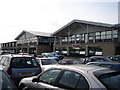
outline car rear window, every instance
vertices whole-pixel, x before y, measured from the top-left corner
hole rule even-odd
[[[109,89],[120,90],[120,85],[119,87],[120,83],[120,72],[115,72],[117,73],[112,73],[104,74],[100,76],[99,77],[98,79]]]
[[[41,59],[42,66],[43,65],[48,65],[57,64],[59,63],[55,60],[51,59]]]
[[[39,64],[35,58],[29,57],[16,57],[12,58],[11,66],[14,68],[22,68],[26,67],[30,68],[35,67],[39,67]]]

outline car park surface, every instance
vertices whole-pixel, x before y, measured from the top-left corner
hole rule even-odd
[[[1,65],[6,71],[14,81],[15,83],[19,83],[19,82],[23,77],[34,76],[32,75],[37,75],[41,72],[41,68],[39,64],[35,58],[28,55],[14,55],[8,54],[10,55],[2,55],[1,58],[0,63]]]
[[[120,86],[120,72],[115,71],[110,69],[99,67],[94,66],[80,65],[57,65],[55,68],[55,66],[48,69],[39,75],[37,76],[26,78],[22,79],[19,84],[19,86],[21,90],[26,88],[31,89],[41,89],[46,90],[50,89],[54,90],[63,89],[69,89],[67,90],[73,89],[77,89],[88,90],[92,89],[103,90],[109,90],[113,89],[118,90],[120,89],[119,84]]]
[[[105,67],[118,71],[120,71],[120,63],[114,62],[89,62],[85,65],[94,65],[98,66]]]
[[[12,80],[3,68],[0,66],[0,90],[17,90],[17,89]]]

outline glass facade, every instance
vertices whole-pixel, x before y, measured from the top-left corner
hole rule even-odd
[[[106,31],[92,32],[87,34],[87,33],[80,34],[74,35],[69,36],[71,37],[60,37],[56,39],[56,41],[57,43],[55,44],[60,44],[60,43],[61,40],[62,43],[61,44],[63,44],[72,43],[70,44],[79,43],[88,43],[103,42],[118,42],[118,30],[106,30]]]
[[[65,46],[57,48],[56,46],[55,51],[63,54],[68,54],[69,52],[69,55],[90,55],[88,56],[97,55],[103,55],[103,53],[102,46],[96,46],[92,45],[94,46],[89,46],[89,44],[101,42],[101,43],[104,42],[118,42],[118,30],[106,30],[104,31],[99,31],[95,32],[85,33],[73,35],[69,36],[71,37],[65,36],[67,37],[62,37],[56,38],[56,42],[58,42],[55,44],[61,44],[59,45],[64,44],[62,45],[67,44],[69,44],[74,45],[72,44],[78,45],[79,43],[79,46],[71,46],[67,47]],[[82,44],[83,46],[80,45]]]

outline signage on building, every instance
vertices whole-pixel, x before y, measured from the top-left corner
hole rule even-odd
[[[79,44],[72,44],[73,47],[81,47],[81,45]]]

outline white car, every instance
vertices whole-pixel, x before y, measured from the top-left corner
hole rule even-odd
[[[50,67],[52,65],[58,65],[59,64],[56,60],[49,58],[42,58],[36,57],[36,58],[38,61],[42,70],[43,71]]]
[[[45,71],[37,76],[22,79],[19,84],[19,86],[21,90],[26,88],[27,89],[33,89],[52,90],[59,90],[63,89],[72,90],[105,90],[120,90],[120,72],[117,72],[113,70],[106,68],[94,66],[84,65],[57,65],[55,66],[50,68]]]

